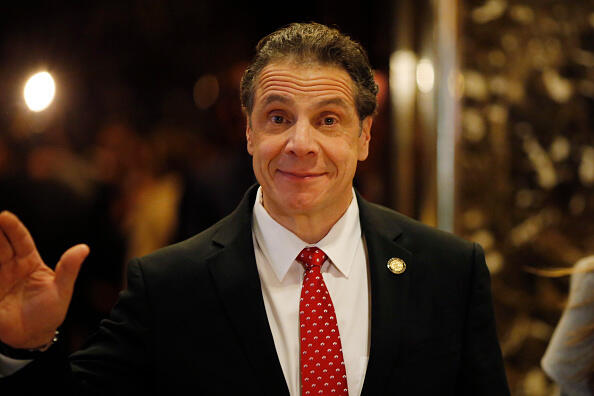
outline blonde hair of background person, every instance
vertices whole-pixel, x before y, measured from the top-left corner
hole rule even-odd
[[[543,370],[560,386],[562,395],[594,395],[594,255],[579,260],[572,268],[565,268],[546,270],[527,268],[529,272],[548,277],[559,277],[571,275],[569,295],[567,304],[555,329],[541,363]]]

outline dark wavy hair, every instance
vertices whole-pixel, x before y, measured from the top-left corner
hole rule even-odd
[[[270,34],[260,40],[256,47],[256,54],[243,75],[240,86],[240,97],[243,109],[249,116],[253,109],[256,80],[264,67],[271,63],[278,61],[285,61],[310,62],[341,67],[349,74],[354,83],[356,107],[360,120],[375,114],[377,107],[377,98],[378,88],[365,50],[361,45],[336,29],[317,23],[293,23]]]

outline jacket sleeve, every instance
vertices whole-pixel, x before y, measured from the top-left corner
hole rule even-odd
[[[468,302],[466,318],[464,326],[464,336],[462,356],[462,367],[459,379],[459,388],[464,395],[510,395],[505,373],[502,356],[496,332],[495,319],[492,301],[489,272],[485,260],[484,253],[480,245],[473,243],[473,259],[470,286],[468,292]]]

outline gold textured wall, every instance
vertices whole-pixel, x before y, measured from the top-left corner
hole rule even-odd
[[[503,0],[471,1],[461,3],[460,68],[462,91],[460,118],[460,135],[457,140],[456,163],[456,233],[483,244],[492,278],[499,333],[513,395],[554,395],[557,389],[539,368],[540,359],[567,298],[568,278],[544,278],[530,272],[530,268],[570,267],[577,259],[594,252],[594,1]]]

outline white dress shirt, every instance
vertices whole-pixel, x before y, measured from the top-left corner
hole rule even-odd
[[[273,219],[262,205],[262,191],[260,187],[254,204],[252,233],[256,261],[261,283],[266,312],[280,362],[291,396],[300,396],[300,364],[299,303],[304,271],[303,266],[294,259],[302,249],[308,246],[316,246],[322,249],[328,257],[321,271],[335,308],[339,331],[341,338],[349,391],[349,395],[354,396],[360,395],[369,357],[369,294],[367,260],[359,218],[359,210],[354,194],[350,205],[345,213],[324,238],[314,245],[308,244]]]

